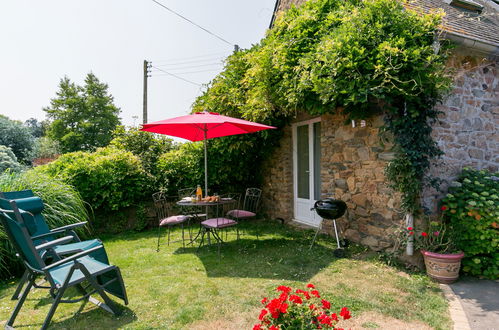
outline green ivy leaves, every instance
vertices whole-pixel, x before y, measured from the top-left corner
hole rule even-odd
[[[442,154],[431,136],[431,124],[436,120],[438,112],[432,109],[451,82],[445,74],[445,55],[435,53],[434,47],[435,37],[441,15],[424,15],[405,9],[400,1],[384,0],[345,1],[325,0],[309,0],[298,8],[294,7],[277,17],[274,26],[260,43],[247,50],[235,53],[227,59],[224,71],[213,80],[206,91],[193,105],[194,111],[208,110],[278,126],[285,123],[300,110],[316,115],[341,111],[350,119],[364,119],[381,114],[386,114],[386,129],[395,137],[397,158],[387,167],[387,174],[394,187],[403,193],[403,206],[406,211],[415,212],[420,209],[419,197],[431,159]]]

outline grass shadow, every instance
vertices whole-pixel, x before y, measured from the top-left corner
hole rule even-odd
[[[197,246],[177,249],[174,254],[187,253],[195,253],[202,262],[208,277],[228,277],[251,278],[261,278],[300,281],[308,281],[324,268],[330,266],[336,259],[333,254],[333,249],[318,243],[310,250],[308,240],[285,238],[247,239],[243,238],[239,240],[233,240],[222,243],[220,256],[218,256],[217,243],[210,246],[203,246],[198,250]]]
[[[96,329],[95,320],[99,320],[99,326],[96,328],[107,329],[120,329],[129,324],[137,320],[136,314],[130,309],[120,304],[116,304],[122,313],[120,316],[114,316],[110,313],[90,303],[86,302],[86,303],[83,302],[79,304],[72,304],[76,306],[80,304],[80,308],[71,316],[63,320],[59,321],[56,320],[57,316],[57,310],[54,317],[54,318],[50,324],[50,329]],[[29,324],[25,323],[19,323],[15,324],[15,328],[34,327],[38,328],[42,326],[43,320],[39,323],[33,323]],[[83,304],[89,305],[91,309],[88,309],[82,312],[83,308]]]

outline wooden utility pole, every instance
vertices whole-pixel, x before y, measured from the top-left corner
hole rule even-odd
[[[149,67],[150,63],[146,60],[144,60],[143,73],[144,73],[143,82],[143,124],[146,124],[148,119],[147,116],[147,82],[149,70]]]

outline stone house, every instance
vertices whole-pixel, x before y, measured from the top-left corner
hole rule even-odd
[[[391,245],[388,235],[391,227],[402,222],[403,216],[400,210],[400,195],[388,187],[384,175],[384,168],[393,155],[390,151],[391,145],[380,142],[379,129],[383,122],[382,117],[345,126],[345,119],[338,115],[326,115],[312,117],[305,113],[299,113],[289,126],[284,128],[283,137],[272,158],[264,164],[264,197],[262,203],[263,209],[271,218],[280,218],[314,227],[319,226],[320,220],[310,208],[317,199],[330,195],[343,200],[348,204],[349,212],[340,222],[347,239],[370,246],[373,250],[381,250]],[[416,0],[409,3],[408,7],[427,12],[439,8],[446,12],[440,35],[457,44],[447,64],[455,73],[452,91],[439,108],[442,112],[440,120],[433,128],[434,136],[445,155],[431,170],[432,174],[444,180],[448,185],[465,166],[499,171],[499,16],[499,5],[493,0]],[[423,195],[425,207],[435,212],[437,203],[443,193],[429,188]],[[277,0],[271,25],[278,14],[293,4],[299,5],[307,0]],[[331,234],[331,223],[324,221],[323,230]],[[447,189],[445,182],[442,191]]]

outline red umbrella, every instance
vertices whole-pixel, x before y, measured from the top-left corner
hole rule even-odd
[[[145,124],[141,130],[156,133],[168,135],[183,138],[192,141],[204,141],[205,171],[205,193],[208,187],[207,180],[207,139],[218,137],[242,134],[251,133],[268,129],[275,129],[276,127],[261,124],[209,112],[199,112],[191,115],[187,115]]]

